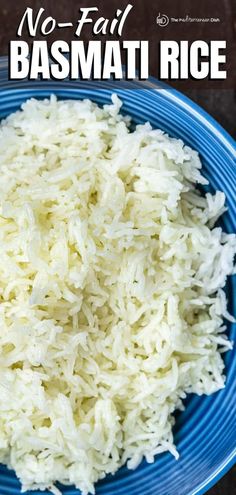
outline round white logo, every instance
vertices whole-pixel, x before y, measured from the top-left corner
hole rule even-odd
[[[156,19],[156,23],[161,27],[164,27],[168,25],[169,23],[169,17],[166,15],[165,14],[161,14],[159,13]]]

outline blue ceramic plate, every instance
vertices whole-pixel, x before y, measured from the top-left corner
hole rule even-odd
[[[162,129],[174,137],[180,138],[199,152],[203,165],[203,172],[209,181],[211,190],[221,189],[226,194],[228,210],[224,215],[222,222],[225,230],[229,232],[236,232],[236,150],[234,140],[204,111],[181,94],[154,80],[146,82],[105,82],[101,83],[77,81],[73,82],[37,81],[33,82],[25,81],[7,82],[7,61],[4,57],[0,62],[0,119],[20,107],[21,103],[30,97],[42,98],[54,93],[60,98],[69,98],[76,99],[89,98],[100,104],[110,102],[111,93],[115,91],[124,103],[122,110],[132,116],[134,123],[142,123],[149,120],[154,127]],[[168,453],[157,456],[155,463],[151,465],[143,462],[136,471],[129,471],[125,468],[120,469],[115,476],[110,476],[98,483],[96,489],[98,495],[198,495],[205,493],[233,464],[236,458],[236,433],[235,428],[236,406],[235,400],[236,394],[236,346],[233,351],[228,352],[225,358],[227,381],[225,389],[209,397],[201,397],[193,396],[189,398],[184,412],[178,415],[175,430],[175,441],[181,458],[178,462]],[[13,473],[0,466],[0,495],[20,495],[20,485]],[[229,312],[236,314],[236,278],[231,277],[226,289],[229,300]],[[70,486],[61,488],[64,495],[78,495],[79,491]],[[231,339],[235,339],[236,325],[228,324],[228,331]],[[43,492],[32,492],[37,495]]]

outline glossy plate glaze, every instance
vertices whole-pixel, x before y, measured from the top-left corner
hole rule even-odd
[[[228,209],[221,222],[226,232],[236,232],[236,150],[234,140],[209,115],[183,95],[152,79],[147,82],[99,82],[65,81],[61,82],[49,81],[8,81],[7,60],[3,57],[0,61],[0,119],[19,108],[22,102],[30,97],[43,98],[53,93],[60,98],[80,99],[89,98],[100,104],[109,102],[112,93],[116,92],[123,101],[122,111],[131,115],[135,124],[149,120],[154,127],[162,129],[174,137],[179,138],[199,152],[203,165],[203,172],[210,182],[209,190],[223,190],[226,196]],[[233,464],[236,458],[236,439],[235,424],[236,406],[235,402],[236,392],[236,346],[233,351],[228,352],[225,358],[227,380],[225,389],[209,397],[201,397],[193,396],[188,399],[185,411],[177,416],[175,431],[175,442],[181,458],[177,462],[168,452],[157,457],[154,464],[142,463],[136,471],[129,471],[125,468],[120,469],[115,476],[109,476],[97,484],[96,491],[98,495],[198,495],[205,493]],[[20,495],[20,485],[13,473],[0,466],[0,495]],[[229,300],[229,312],[236,314],[236,277],[231,277],[226,289]],[[80,491],[68,486],[61,488],[63,493],[69,495],[78,495]],[[235,341],[236,325],[228,324],[228,331],[231,339]],[[43,492],[31,492],[35,495],[39,495]]]

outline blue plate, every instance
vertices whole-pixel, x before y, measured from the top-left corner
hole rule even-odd
[[[222,222],[226,232],[236,232],[236,153],[235,142],[214,119],[183,95],[151,78],[148,82],[115,82],[67,81],[60,82],[50,81],[22,81],[8,82],[7,58],[1,58],[0,63],[0,119],[16,110],[28,97],[44,98],[54,93],[60,98],[80,99],[89,98],[100,104],[110,102],[111,92],[116,92],[123,101],[122,111],[131,115],[135,124],[149,120],[153,127],[164,129],[171,136],[179,138],[199,152],[203,165],[203,172],[209,181],[211,190],[221,189],[226,194],[228,210],[224,215]],[[205,493],[232,466],[236,459],[236,433],[235,428],[236,406],[236,367],[236,346],[233,351],[228,352],[225,358],[227,381],[225,389],[209,397],[192,396],[187,402],[185,411],[177,416],[175,431],[175,441],[181,459],[177,461],[168,453],[157,456],[154,464],[142,463],[136,471],[129,471],[124,467],[113,476],[109,476],[97,484],[96,489],[98,495],[199,495]],[[0,466],[0,495],[20,495],[20,485],[13,473]],[[230,312],[236,314],[236,282],[236,277],[231,277],[227,286]],[[68,486],[62,488],[63,494],[78,495],[80,491]],[[235,339],[236,325],[228,324],[228,332],[231,339]],[[35,495],[39,495],[43,492],[31,492]]]

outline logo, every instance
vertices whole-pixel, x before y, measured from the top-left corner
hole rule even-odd
[[[168,25],[169,23],[169,17],[166,15],[165,14],[161,14],[159,13],[156,19],[156,23],[161,27],[164,27]]]

